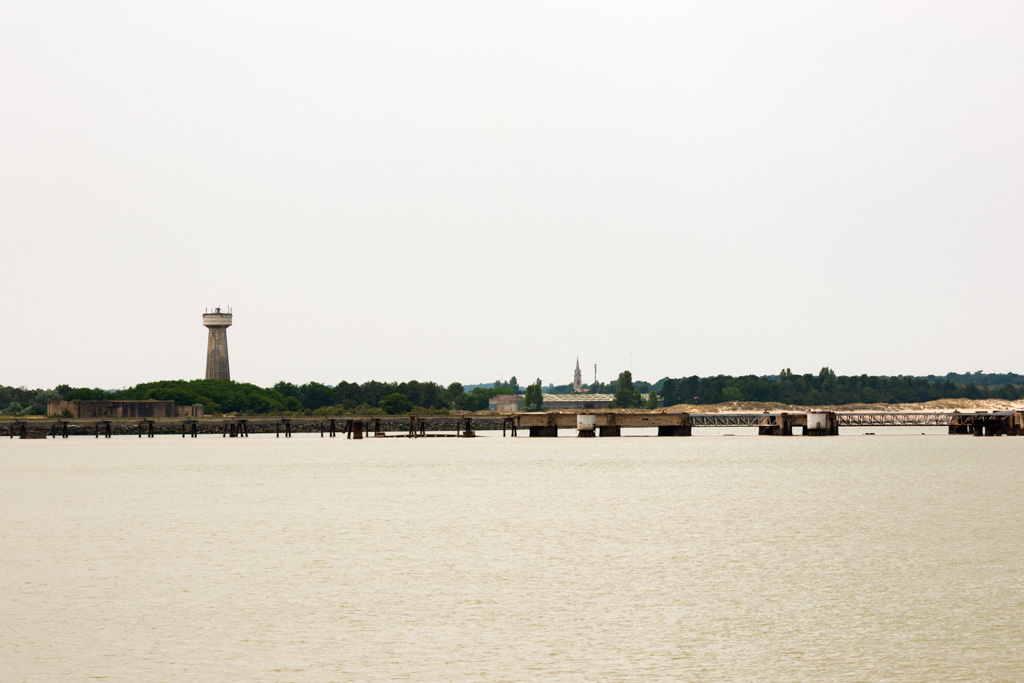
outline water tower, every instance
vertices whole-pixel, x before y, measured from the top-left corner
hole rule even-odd
[[[203,313],[203,325],[209,329],[206,374],[205,379],[230,379],[227,338],[226,333],[227,329],[232,323],[232,315],[230,308],[225,312],[218,307]]]

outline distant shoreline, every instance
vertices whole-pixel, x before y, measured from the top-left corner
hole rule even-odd
[[[909,403],[858,403],[835,405],[830,404],[808,405],[785,404],[772,402],[757,402],[737,401],[714,404],[681,404],[657,409],[658,412],[724,413],[729,412],[797,412],[820,411],[845,412],[946,412],[957,411],[961,412],[1017,410],[1024,410],[1024,401],[1014,401],[998,399],[939,399],[934,401]]]

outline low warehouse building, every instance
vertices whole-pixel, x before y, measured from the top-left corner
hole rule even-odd
[[[501,413],[507,413],[520,412],[524,409],[524,395],[504,394],[495,396],[489,400],[489,410]]]
[[[204,406],[200,404],[188,406],[176,406],[173,400],[152,400],[68,401],[49,401],[47,407],[47,416],[74,418],[78,419],[91,418],[166,418],[185,417],[200,418],[204,416]]]

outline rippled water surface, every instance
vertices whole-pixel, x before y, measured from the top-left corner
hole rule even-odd
[[[538,439],[323,439],[298,437],[18,440],[0,442],[0,681],[114,680],[299,681],[1020,680],[1024,675],[1024,439],[933,436]]]

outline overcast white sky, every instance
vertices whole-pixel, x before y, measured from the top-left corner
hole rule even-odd
[[[232,378],[266,386],[275,382],[399,380],[486,382],[500,377],[568,384],[578,354],[588,382],[595,363],[604,382],[632,364],[635,377],[816,371],[827,364],[841,374],[922,374],[974,370],[1023,372],[1020,256],[1024,181],[1024,5],[1018,2],[796,1],[648,2],[557,1],[69,2],[7,0],[0,23],[0,229],[5,294],[0,332],[0,384],[48,387],[61,383],[112,388],[161,379],[200,378],[205,368],[204,307],[232,305],[236,323],[229,331]]]

